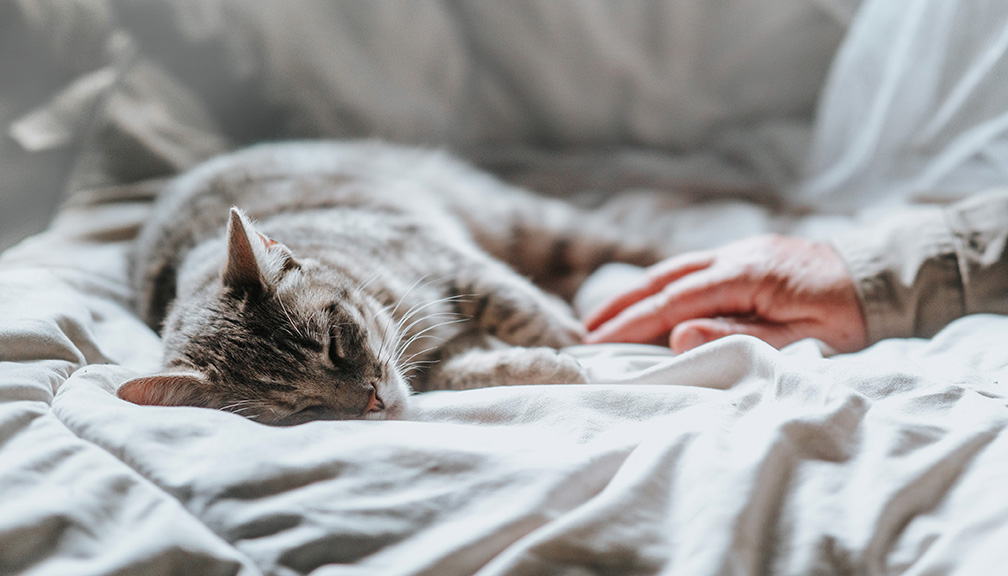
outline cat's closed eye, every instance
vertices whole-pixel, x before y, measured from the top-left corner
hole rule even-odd
[[[328,356],[330,361],[334,367],[339,368],[345,367],[347,355],[346,354],[346,350],[343,349],[340,336],[338,329],[334,328],[330,330],[330,333],[328,347]]]
[[[316,420],[330,420],[339,418],[339,416],[332,408],[322,405],[311,405],[300,409],[287,415],[275,423],[279,425],[293,425]]]
[[[323,418],[328,414],[332,412],[331,408],[323,405],[312,405],[300,409],[293,413],[292,416],[301,417],[308,419],[316,419]]]
[[[327,353],[332,366],[338,369],[349,369],[354,360],[356,347],[364,344],[360,329],[352,323],[338,323],[331,326],[329,332],[329,340],[327,348]]]

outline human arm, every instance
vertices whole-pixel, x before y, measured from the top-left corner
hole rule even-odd
[[[1008,189],[998,189],[962,200],[946,207],[932,206],[894,215],[866,228],[850,231],[835,238],[833,243],[847,263],[864,306],[869,344],[891,337],[930,337],[953,320],[969,314],[986,313],[1008,314]]]
[[[716,249],[689,253],[666,260],[649,268],[638,282],[595,310],[586,318],[587,342],[662,342],[681,352],[729,334],[750,334],[779,347],[806,337],[817,337],[840,351],[853,351],[866,344],[865,325],[853,280],[839,254],[828,244],[795,237],[768,235],[743,239]]]
[[[740,333],[757,336],[778,347],[806,337],[817,337],[839,351],[852,351],[888,337],[930,336],[951,321],[963,315],[984,312],[1008,314],[1008,190],[1001,190],[963,200],[945,208],[934,206],[905,212],[841,235],[827,243],[775,235],[745,239],[717,249],[678,256],[649,268],[642,280],[591,313],[585,321],[590,331],[587,342],[654,342],[662,339],[679,352],[725,335]]]

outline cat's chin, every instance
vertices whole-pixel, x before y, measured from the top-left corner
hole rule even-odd
[[[394,403],[381,410],[367,413],[361,417],[366,420],[397,420],[403,416],[405,400],[401,400]]]

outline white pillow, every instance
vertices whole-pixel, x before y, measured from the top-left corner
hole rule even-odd
[[[662,0],[658,1],[558,0],[542,2],[300,3],[297,10],[278,11],[268,4],[230,0],[203,7],[188,26],[194,36],[226,36],[237,67],[264,78],[270,97],[291,107],[304,125],[329,134],[352,130],[402,141],[447,143],[453,145],[645,146],[676,150],[708,146],[729,134],[762,129],[766,123],[809,121],[835,49],[844,34],[851,1],[770,0]]]

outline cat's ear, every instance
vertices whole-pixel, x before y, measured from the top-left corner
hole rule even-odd
[[[286,272],[300,267],[288,248],[257,231],[247,217],[238,208],[232,207],[227,232],[227,259],[223,275],[224,286],[239,292],[260,292],[266,290]]]
[[[200,404],[195,401],[205,395],[203,378],[197,374],[183,373],[167,373],[157,375],[140,377],[127,381],[118,389],[117,394],[119,398],[136,404],[147,405],[182,406]]]

